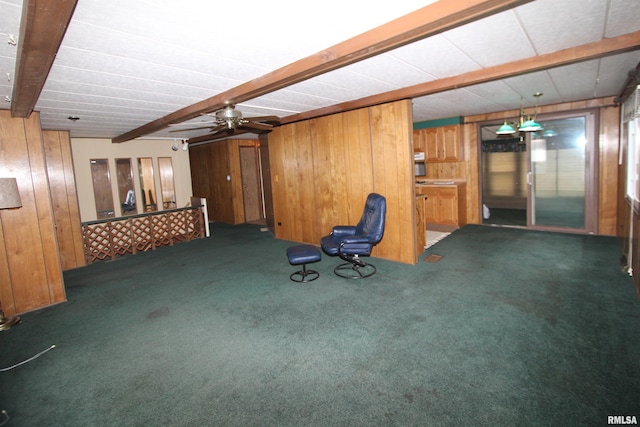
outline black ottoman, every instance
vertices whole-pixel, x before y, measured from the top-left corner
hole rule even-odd
[[[302,270],[294,272],[290,276],[291,281],[307,283],[314,280],[319,277],[319,273],[316,271],[306,269],[306,264],[316,262],[321,260],[321,253],[314,245],[300,245],[287,248],[287,256],[290,264],[295,265],[302,265]]]

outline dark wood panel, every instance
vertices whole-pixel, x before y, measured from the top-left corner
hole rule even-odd
[[[27,137],[31,172],[40,234],[39,239],[45,266],[46,281],[39,286],[47,290],[47,297],[45,305],[66,301],[66,296],[59,257],[59,253],[56,240],[55,225],[48,182],[46,165],[39,114],[34,114],[31,119],[25,120],[25,129]],[[26,310],[43,307],[38,305]]]
[[[412,264],[417,262],[415,239],[415,208],[413,162],[412,124],[411,101],[400,101],[371,108],[372,146],[374,173],[374,191],[387,197],[387,214],[385,232],[382,242],[377,247],[377,256]]]
[[[367,195],[374,191],[371,134],[369,109],[361,109],[341,114],[344,122],[343,147],[345,162],[347,214],[349,224],[357,224],[362,214]]]
[[[0,174],[7,177],[16,177],[23,207],[0,211],[3,233],[2,245],[7,262],[7,269],[1,275],[9,277],[9,281],[0,283],[3,308],[7,316],[47,306],[65,300],[64,287],[54,228],[53,213],[49,192],[43,145],[38,114],[32,114],[29,119],[12,118],[9,112],[2,110],[0,114]]]
[[[258,160],[258,148],[254,145],[240,145],[239,149],[240,159],[240,171],[242,187],[242,196],[244,217],[244,221],[247,222],[259,220],[263,217],[259,167]]]
[[[10,120],[3,121],[2,132],[4,158],[2,164],[14,165],[5,176],[16,176],[22,204],[21,208],[0,211],[5,235],[5,243],[9,265],[11,284],[15,306],[4,308],[10,313],[12,309],[18,313],[49,305],[49,292],[46,284],[47,280],[46,267],[40,239],[39,222],[29,155],[29,150],[24,120]]]
[[[267,226],[271,232],[275,234],[273,198],[273,190],[271,182],[272,176],[270,157],[270,153],[267,135],[260,135],[260,155],[262,168],[263,188],[264,198],[265,214]]]
[[[62,270],[68,270],[85,265],[82,243],[81,223],[75,183],[75,179],[72,160],[70,139],[68,132],[58,131],[42,131],[45,152],[47,172],[55,223],[55,229]]]
[[[343,120],[340,114],[310,120],[313,145],[313,167],[317,225],[317,233],[315,237],[315,242],[320,242],[321,237],[329,234],[334,226],[351,224],[348,209],[347,178],[348,170],[351,165],[346,158],[346,145],[343,139]]]
[[[290,240],[291,234],[288,229],[287,206],[287,195],[285,190],[284,181],[285,174],[284,164],[287,159],[284,157],[285,133],[289,132],[290,126],[283,126],[274,129],[268,136],[269,160],[271,196],[273,215],[272,219],[268,219],[268,222],[273,222],[273,230],[274,234],[277,238]]]
[[[599,157],[598,185],[599,189],[597,233],[601,235],[616,235],[617,229],[618,193],[618,152],[620,137],[619,131],[620,127],[619,123],[620,111],[618,107],[600,108]]]
[[[227,176],[231,174],[228,151],[228,144],[224,141],[189,147],[189,154],[190,159],[193,191],[195,197],[206,197],[210,221],[218,221],[231,224],[235,223],[233,200],[233,193],[231,185],[231,181],[227,181]]]
[[[240,145],[238,140],[228,140],[220,142],[226,145],[226,154],[228,161],[229,172],[228,176],[229,190],[231,193],[231,210],[233,214],[233,219],[232,223],[236,224],[246,222],[244,211],[243,194],[239,146]]]
[[[290,136],[285,147],[289,157],[297,160],[287,164],[286,185],[287,193],[292,196],[294,202],[287,205],[289,212],[293,235],[298,237],[302,242],[319,243],[317,231],[315,192],[311,136],[309,124],[301,123],[293,126]]]
[[[334,225],[356,224],[360,218],[367,195],[373,191],[383,194],[388,199],[387,228],[382,242],[374,251],[373,256],[414,264],[417,260],[415,238],[413,175],[413,150],[411,134],[411,105],[409,101],[401,101],[397,103],[280,126],[269,134],[269,147],[272,191],[277,238],[319,245],[320,237],[327,234]]]

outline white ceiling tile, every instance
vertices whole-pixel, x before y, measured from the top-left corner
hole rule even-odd
[[[610,8],[607,16],[606,31],[604,35],[605,38],[611,38],[638,30],[638,18],[640,15],[640,2],[637,0],[610,0]]]
[[[589,61],[556,68],[549,70],[548,73],[552,79],[560,95],[560,99],[567,100],[575,99],[580,93],[584,93],[585,89],[593,95],[597,84],[599,65],[599,59]]]
[[[535,93],[543,93],[543,96],[539,98],[540,105],[544,104],[569,101],[561,98],[547,70],[538,72],[532,73],[524,75],[503,79],[503,82],[521,95],[524,107],[530,107],[535,106],[536,100]]]
[[[433,80],[433,76],[417,68],[397,59],[392,55],[384,54],[350,65],[344,69],[359,75],[383,82],[389,85],[389,89],[405,87]]]
[[[407,45],[403,47],[391,51],[390,55],[422,71],[427,75],[433,76],[433,79],[442,78],[467,72],[480,68],[478,64],[471,59],[470,56],[459,50],[450,42],[441,35],[439,35]]]
[[[607,1],[599,0],[538,0],[517,8],[514,12],[520,20],[537,53],[542,54],[564,49],[568,47],[592,42],[601,39],[604,32],[607,7]]]
[[[495,81],[471,86],[469,86],[468,91],[482,97],[490,100],[496,106],[495,110],[484,110],[487,111],[496,111],[509,109],[512,105],[517,105],[521,99],[521,95],[506,83],[502,80]]]
[[[535,52],[530,45],[513,11],[507,11],[449,31],[442,35],[459,49],[464,52],[476,63],[484,67],[505,63],[533,56]]]
[[[622,91],[629,72],[636,69],[640,61],[640,52],[636,51],[602,58],[600,60],[598,82],[594,96],[598,97],[607,96],[611,96],[611,94],[619,95]]]

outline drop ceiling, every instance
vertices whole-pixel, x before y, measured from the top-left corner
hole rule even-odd
[[[42,129],[67,130],[76,138],[114,138],[200,101],[225,92],[435,2],[406,0],[392,4],[376,0],[361,2],[329,0],[313,3],[286,0],[265,2],[253,0],[226,3],[201,0],[78,0],[77,6],[35,108],[41,115]],[[375,95],[444,79],[640,31],[640,2],[636,0],[536,0],[464,25],[246,101],[236,106],[246,116],[276,115],[282,118]],[[534,106],[534,93],[541,92],[540,105],[619,95],[628,73],[640,63],[640,49],[552,68],[413,97],[414,121],[473,115]],[[11,109],[22,8],[22,0],[0,0],[0,108]],[[141,137],[154,138],[188,138],[202,135],[203,131],[186,131],[175,125]],[[205,116],[189,120],[194,123],[210,120]]]

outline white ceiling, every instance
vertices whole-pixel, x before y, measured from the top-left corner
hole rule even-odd
[[[304,2],[289,0],[221,2],[202,0],[80,0],[35,109],[41,112],[42,128],[70,130],[72,137],[113,138],[177,110],[230,89],[429,4],[435,1],[404,0],[391,4],[380,0]],[[236,106],[245,116],[266,115],[287,116],[388,91],[588,43],[640,30],[640,0],[538,0],[251,100]],[[542,91],[541,105],[618,95],[628,74],[640,61],[640,50],[413,99],[415,121],[485,113],[519,108],[523,98],[525,107],[534,105],[533,93]],[[0,108],[10,109],[17,48],[9,38],[18,39],[22,0],[0,0]],[[169,133],[167,129],[147,137],[193,137],[206,132]],[[81,118],[71,123],[69,115]]]

